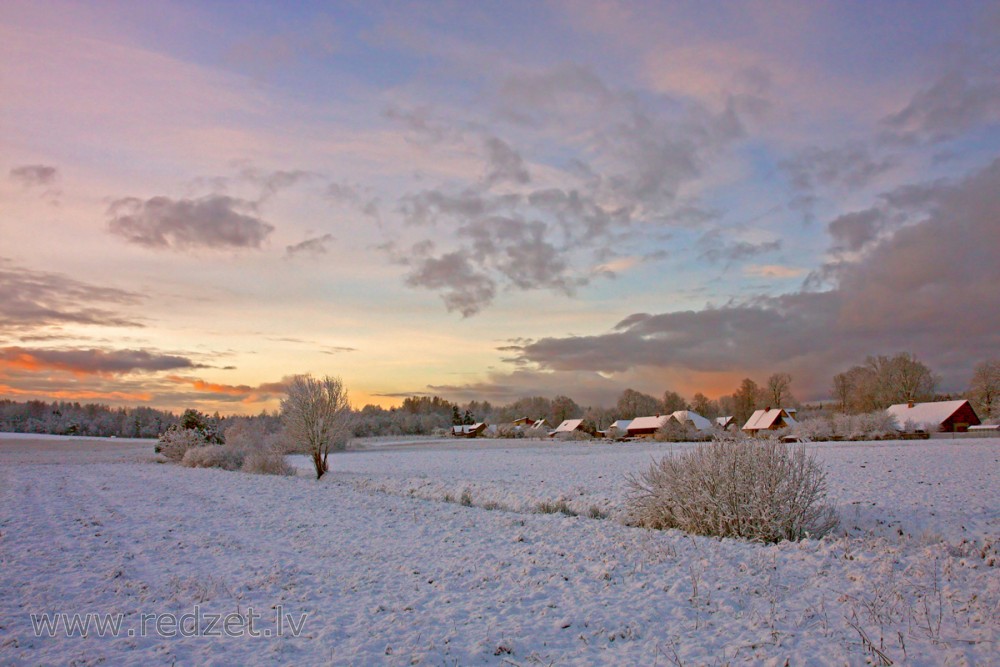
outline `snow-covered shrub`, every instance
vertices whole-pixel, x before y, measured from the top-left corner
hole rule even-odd
[[[510,438],[524,438],[524,429],[508,423],[498,425],[493,437],[509,439]]]
[[[225,444],[239,449],[246,450],[264,449],[268,434],[264,424],[261,420],[238,419],[225,429]]]
[[[554,438],[560,441],[588,441],[593,440],[593,436],[581,430],[573,430],[575,431],[562,432],[555,435]]]
[[[301,447],[296,447],[295,442],[289,438],[284,428],[276,432],[268,433],[264,438],[264,450],[284,454],[306,453]]]
[[[181,465],[194,468],[219,468],[232,471],[239,470],[244,464],[245,454],[243,450],[227,445],[207,445],[188,449],[181,460]]]
[[[725,537],[739,537],[762,542],[775,542],[822,536],[837,526],[837,518],[832,506],[826,503],[826,475],[817,460],[800,447],[792,447],[771,439],[748,438],[739,434],[717,436],[715,441],[663,459],[646,471],[629,477],[632,493],[628,507],[631,522],[645,527],[662,529],[675,528],[696,534]]]
[[[687,422],[681,423],[673,419],[670,419],[654,433],[654,439],[661,442],[698,442],[706,440],[711,436],[711,432],[704,432],[700,431]]]
[[[262,449],[249,451],[245,456],[240,471],[250,473],[290,476],[296,474],[294,469],[285,459],[281,453]]]
[[[809,439],[815,441],[829,440],[833,437],[834,433],[833,423],[831,419],[824,417],[814,417],[798,422],[795,428],[793,429],[795,434]]]
[[[612,426],[606,430],[606,438],[612,440],[617,440],[623,438],[627,435],[627,431],[623,431],[617,427]]]
[[[523,437],[528,438],[532,438],[536,439],[548,437],[549,430],[545,428],[526,428],[522,430]]]
[[[161,454],[171,461],[178,462],[182,460],[189,449],[200,447],[204,447],[209,443],[200,431],[192,429],[169,429],[161,435],[155,448],[156,452]]]

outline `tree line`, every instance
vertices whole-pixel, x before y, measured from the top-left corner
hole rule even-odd
[[[757,409],[767,407],[794,407],[809,413],[828,411],[850,414],[861,414],[881,410],[892,404],[959,397],[936,392],[940,380],[924,363],[908,352],[890,356],[869,356],[864,362],[834,376],[830,390],[833,401],[824,405],[803,406],[791,391],[793,379],[788,373],[773,373],[760,383],[751,378],[744,378],[732,393],[711,399],[699,391],[689,400],[668,388],[660,397],[626,388],[613,406],[582,406],[567,395],[523,397],[502,406],[483,401],[456,403],[437,396],[410,396],[399,407],[387,408],[369,404],[353,411],[353,437],[412,435],[429,435],[449,429],[452,425],[485,421],[496,424],[510,423],[519,418],[544,419],[551,428],[566,419],[583,418],[591,429],[606,429],[616,420],[690,409],[709,419],[729,415],[740,425]],[[28,401],[22,403],[0,398],[0,431],[107,437],[155,438],[182,420],[185,416],[149,407],[116,407],[95,403]],[[978,363],[966,391],[959,396],[969,399],[982,420],[1000,418],[1000,358]],[[256,419],[268,433],[280,430],[280,415],[277,411],[250,417],[224,417],[216,414],[210,418],[221,433],[237,419]]]

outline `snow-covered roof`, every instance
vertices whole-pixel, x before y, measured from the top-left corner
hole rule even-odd
[[[683,425],[686,422],[691,422],[696,429],[701,430],[707,430],[711,428],[711,422],[707,419],[695,412],[690,410],[680,410],[673,412],[671,416]]]
[[[769,409],[759,409],[754,412],[743,427],[743,430],[764,430],[772,428],[781,417],[784,420],[785,424],[790,426],[795,424],[796,422],[786,411],[780,408],[771,408]]]
[[[569,420],[565,420],[559,424],[559,426],[554,429],[553,433],[571,432],[579,428],[583,421],[582,419],[573,419]]]
[[[899,427],[909,421],[915,424],[931,424],[940,425],[951,416],[968,401],[964,400],[953,400],[951,401],[944,401],[916,403],[911,406],[907,403],[893,405],[886,409],[887,413],[895,418]]]
[[[636,430],[658,429],[666,423],[670,417],[669,415],[652,416],[638,417],[631,421],[627,428],[629,431]]]
[[[973,425],[968,427],[968,431],[991,431],[1000,430],[1000,425],[996,424],[983,424],[979,425]]]
[[[715,423],[721,427],[725,428],[727,426],[733,421],[733,416],[723,416],[715,418]]]
[[[609,428],[615,428],[621,431],[626,431],[633,420],[624,419],[620,419],[611,424]]]

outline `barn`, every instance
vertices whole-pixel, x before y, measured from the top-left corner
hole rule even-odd
[[[918,403],[908,403],[892,405],[885,411],[895,419],[900,430],[908,421],[928,431],[935,430],[942,432],[966,432],[969,426],[979,425],[981,422],[968,400],[954,400]]]

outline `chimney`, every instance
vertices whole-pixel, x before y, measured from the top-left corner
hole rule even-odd
[[[770,405],[765,408],[765,413],[769,412],[771,409]]]
[[[914,401],[910,400],[908,403],[908,408],[913,408],[915,404],[914,405]]]

